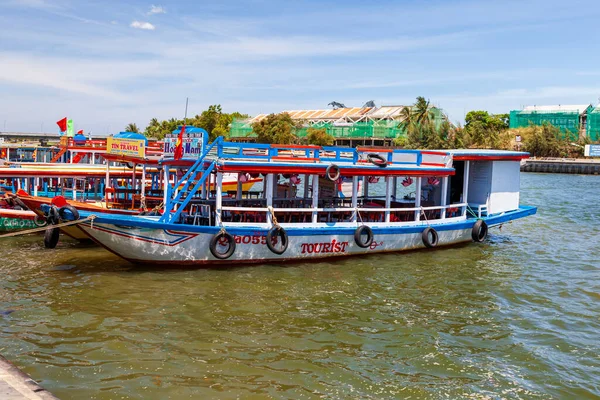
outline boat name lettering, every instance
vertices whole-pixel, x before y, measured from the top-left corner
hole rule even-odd
[[[370,249],[373,250],[380,246],[383,246],[383,241],[379,242],[377,242],[373,241],[370,246]]]
[[[334,238],[331,242],[315,243],[301,243],[301,253],[303,254],[310,253],[308,254],[317,253],[337,253],[346,252],[346,248],[348,247],[349,241],[339,242]]]
[[[237,244],[259,244],[266,245],[266,236],[262,235],[262,236],[257,235],[249,236],[248,235],[242,236],[235,235],[234,237],[236,245]]]
[[[135,152],[139,151],[139,146],[136,144],[132,144],[124,142],[116,143],[112,142],[112,149],[119,150],[124,150],[135,151]]]

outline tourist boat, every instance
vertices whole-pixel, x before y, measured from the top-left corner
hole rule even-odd
[[[176,183],[165,188],[167,194],[162,216],[131,216],[81,211],[80,230],[110,251],[133,263],[168,265],[232,265],[370,254],[446,246],[470,241],[481,242],[487,238],[488,229],[536,213],[536,207],[519,205],[519,161],[528,157],[528,153],[485,150],[430,151],[306,146],[286,146],[228,143],[219,138],[198,154],[198,159]],[[264,178],[264,188],[251,194],[244,194],[239,183],[237,193],[224,194],[222,187],[223,177],[228,172],[241,176],[261,174]],[[342,180],[353,183],[350,196],[342,196]],[[174,160],[167,158],[162,162],[168,183],[169,166]],[[282,182],[291,190],[280,192]],[[214,182],[217,191],[208,190]]]
[[[28,208],[35,213],[25,212],[15,216],[15,220],[22,216],[24,221],[7,221],[6,226],[20,227],[21,225],[30,227],[36,214],[40,217],[44,215],[43,209],[53,206],[60,208],[70,205],[84,211],[126,214],[148,212],[165,200],[162,181],[163,175],[158,166],[162,154],[158,155],[155,147],[148,147],[148,141],[143,135],[123,132],[104,141],[90,141],[73,144],[71,140],[62,147],[63,152],[55,152],[52,161],[58,161],[62,158],[64,162],[12,162],[0,167],[0,182],[6,192],[19,193],[16,199],[24,208]],[[66,226],[60,229],[70,237],[80,240],[90,240],[78,228]],[[223,186],[225,190],[238,189],[238,174],[225,175]],[[182,168],[189,168],[196,160],[185,157],[172,164],[173,172],[180,172]],[[242,189],[246,191],[262,179],[248,177],[242,185]],[[203,135],[207,132],[198,128],[191,128],[192,134],[199,132]],[[175,173],[167,179],[176,180],[179,174]],[[12,197],[8,201],[16,201]],[[210,189],[214,190],[214,183]]]

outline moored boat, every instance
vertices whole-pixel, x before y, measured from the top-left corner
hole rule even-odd
[[[481,242],[487,238],[488,229],[536,213],[536,207],[519,205],[519,161],[529,156],[522,152],[475,150],[430,151],[306,146],[286,146],[228,143],[219,138],[204,150],[174,186],[167,187],[163,214],[155,216],[132,216],[95,213],[95,221],[80,223],[77,227],[110,251],[134,263],[169,265],[226,265],[269,261],[300,260],[439,247],[472,241]],[[263,189],[254,196],[242,193],[240,182],[235,193],[223,193],[223,175],[234,173],[241,177],[261,174],[264,178]],[[163,160],[165,182],[169,182],[169,164],[175,161],[167,159]],[[341,185],[345,181],[353,184],[349,196],[343,195]],[[282,194],[279,190],[282,184],[290,189]],[[91,212],[81,211],[82,218],[89,217]],[[211,184],[215,185],[216,191],[210,191]]]

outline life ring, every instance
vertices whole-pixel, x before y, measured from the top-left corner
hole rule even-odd
[[[373,233],[370,227],[365,225],[361,225],[355,230],[354,234],[354,238],[357,245],[362,248],[366,248],[370,247],[373,241],[374,237]],[[366,240],[363,241],[363,235],[366,234],[367,236]]]
[[[472,231],[472,239],[476,242],[483,242],[487,237],[488,231],[488,227],[485,221],[481,220],[477,220],[473,226]]]
[[[438,238],[438,234],[434,228],[428,227],[422,232],[422,240],[424,244],[427,248],[432,248],[436,246],[437,246],[439,237]]]
[[[58,213],[61,219],[66,220],[73,220],[71,221],[77,220],[81,217],[77,209],[71,205],[65,205],[58,210]],[[68,217],[67,210],[71,215],[72,219],[66,218]]]
[[[367,160],[373,164],[375,165],[383,168],[387,166],[387,161],[385,158],[378,154],[374,153],[371,153],[367,155]]]
[[[234,236],[224,231],[222,231],[215,234],[210,241],[209,246],[210,251],[215,258],[224,260],[230,257],[234,253],[236,246]],[[223,246],[223,241],[228,242],[228,249],[224,252],[220,252],[217,248],[218,244],[219,245]]]
[[[284,228],[278,226],[274,226],[276,227],[271,228],[267,234],[266,241],[267,246],[269,250],[276,254],[280,255],[284,253],[287,249],[289,241],[288,242],[288,237],[287,233]],[[274,242],[277,243],[277,241],[281,241],[280,242],[282,246],[281,248],[276,248]]]
[[[55,248],[59,240],[59,236],[60,230],[61,229],[57,228],[48,227],[45,232],[44,237],[44,246],[49,249],[51,249]]]
[[[60,218],[59,211],[57,207],[53,205],[51,205],[47,212],[46,217],[47,224],[50,225],[54,224],[55,225],[59,223]]]
[[[340,176],[340,167],[335,164],[331,164],[327,167],[325,175],[327,179],[333,182],[335,182]]]
[[[40,216],[41,215],[36,214],[33,221],[36,226],[41,227],[42,227],[47,225],[47,220]]]

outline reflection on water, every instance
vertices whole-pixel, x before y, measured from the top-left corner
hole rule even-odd
[[[5,260],[0,269],[0,351],[63,399],[166,398],[264,398],[462,398],[593,398],[599,395],[598,303],[600,290],[598,248],[590,246],[599,232],[595,223],[600,213],[589,187],[600,184],[600,177],[524,174],[523,179],[523,202],[540,206],[539,214],[494,231],[489,242],[433,251],[420,251],[331,261],[209,270],[168,270],[136,268],[101,249],[63,241],[55,251],[47,251],[37,236],[4,240],[0,255]]]

